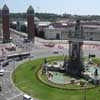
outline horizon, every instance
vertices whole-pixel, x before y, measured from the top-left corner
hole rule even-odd
[[[30,6],[28,5],[32,5],[36,13],[51,13],[60,15],[65,14],[78,15],[82,16],[93,15],[99,15],[100,17],[100,5],[99,7],[100,1],[98,0],[83,0],[85,1],[80,0],[76,0],[76,3],[75,0],[69,0],[71,1],[63,0],[59,0],[59,3],[58,0],[53,0],[55,1],[51,0],[20,0],[22,1],[18,0],[9,0],[3,1],[5,0],[0,0],[0,7],[2,10],[2,8],[5,3],[8,7],[10,11],[10,13],[24,13],[26,12],[28,7]]]

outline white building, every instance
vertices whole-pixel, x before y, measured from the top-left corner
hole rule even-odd
[[[73,37],[75,33],[75,25],[63,27],[62,26],[60,27],[55,27],[52,25],[51,25],[45,29],[45,38],[48,39],[63,39],[61,40],[65,39],[69,39],[69,37]],[[98,41],[99,40],[100,42],[100,25],[82,25],[83,29],[83,38],[86,40],[95,40],[93,41],[97,40]]]
[[[61,25],[56,26],[52,24],[50,25],[46,28],[45,29],[45,38],[48,39],[63,39],[63,40],[67,38],[68,36],[68,30],[66,26],[68,25],[64,23],[60,26]],[[56,23],[56,25],[57,25],[57,24]],[[66,27],[66,28],[65,29],[65,27]]]

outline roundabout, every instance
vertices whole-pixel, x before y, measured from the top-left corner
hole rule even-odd
[[[16,86],[17,87],[24,92],[30,95],[35,98],[39,99],[40,100],[66,100],[66,98],[69,98],[69,100],[83,100],[84,96],[85,96],[84,91],[86,91],[86,94],[87,100],[99,100],[100,96],[99,94],[100,90],[100,87],[99,86],[95,87],[95,85],[91,84],[90,83],[87,87],[83,87],[79,85],[73,84],[65,84],[67,85],[62,84],[58,85],[60,84],[54,84],[56,83],[47,80],[45,76],[41,75],[42,74],[41,70],[44,59],[43,58],[39,58],[41,59],[31,60],[27,61],[19,65],[15,71],[12,76],[14,82]],[[58,56],[49,57],[47,58],[49,61],[62,60],[63,58],[62,56],[56,57]],[[100,59],[96,59],[94,60],[95,62],[98,61],[99,63]],[[57,74],[56,72],[55,74]]]

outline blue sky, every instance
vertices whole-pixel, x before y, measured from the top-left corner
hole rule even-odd
[[[56,13],[60,14],[65,13],[71,14],[76,15],[74,14],[81,15],[100,15],[100,0],[0,0],[0,8],[2,8],[2,6],[6,3],[8,6],[10,10],[10,12],[25,12],[30,4],[31,5],[32,5],[35,10],[35,12],[43,12]]]

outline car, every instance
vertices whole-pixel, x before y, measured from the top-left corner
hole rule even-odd
[[[56,45],[53,43],[44,43],[44,46],[49,47],[54,47]]]
[[[13,59],[16,61],[21,61],[22,59],[22,57],[17,57]]]
[[[3,76],[5,71],[4,69],[0,69],[0,76]]]
[[[9,61],[7,60],[8,61],[4,61],[2,65],[3,67],[7,67],[5,66],[9,65]]]
[[[29,58],[34,58],[34,55],[30,55]]]
[[[58,50],[54,50],[53,52],[54,54],[58,54],[59,53]]]
[[[23,95],[23,100],[34,100],[32,97],[26,94]]]
[[[31,41],[29,39],[25,38],[23,42],[24,43],[29,43]]]

